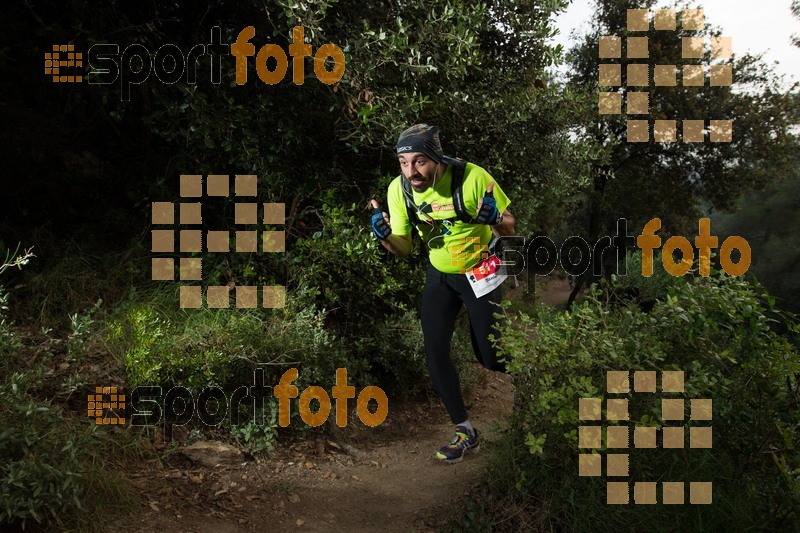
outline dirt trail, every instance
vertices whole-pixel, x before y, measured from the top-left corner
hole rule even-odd
[[[244,531],[426,531],[443,526],[449,513],[477,480],[485,463],[484,451],[466,457],[460,464],[442,465],[432,455],[452,437],[452,428],[442,405],[437,402],[431,406],[420,404],[390,405],[388,418],[379,428],[362,430],[351,443],[366,456],[347,454],[337,443],[322,435],[285,447],[268,459],[207,468],[176,454],[162,466],[155,463],[133,467],[128,476],[145,497],[142,506],[131,516],[118,517],[98,528],[105,531],[175,531],[221,533]],[[475,364],[481,380],[467,400],[471,421],[484,434],[484,449],[513,408],[513,393],[508,375],[487,371]]]
[[[97,527],[102,531],[178,531],[204,533],[223,533],[243,531],[426,531],[439,529],[479,477],[486,462],[484,451],[468,456],[458,465],[443,465],[433,458],[434,452],[452,437],[452,428],[441,402],[396,404],[390,399],[389,416],[381,426],[348,433],[347,439],[357,450],[349,454],[329,436],[317,435],[293,444],[282,443],[277,451],[267,459],[241,462],[226,466],[204,467],[177,453],[165,461],[131,466],[125,470],[143,498],[142,506],[131,515],[118,516]],[[471,421],[483,433],[485,449],[513,409],[513,392],[509,376],[485,370],[475,363],[479,383],[467,398]],[[552,278],[542,294],[542,303],[564,306],[570,291],[567,281]]]

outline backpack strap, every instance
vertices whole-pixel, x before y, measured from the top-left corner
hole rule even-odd
[[[407,211],[407,214],[409,221],[412,225],[416,225],[416,221],[419,221],[413,200],[413,194],[410,183],[408,181],[405,177],[401,177],[402,192]]]
[[[466,223],[474,224],[475,220],[467,212],[464,202],[462,187],[465,169],[467,162],[461,159],[448,156],[444,156],[442,162],[452,166],[451,177],[451,193],[456,217],[447,220],[453,222],[457,220]],[[428,223],[420,218],[419,211],[413,200],[413,192],[410,183],[405,179],[401,177],[402,191],[409,220],[414,225],[418,222]]]
[[[462,188],[464,173],[467,162],[464,160],[444,155],[443,162],[452,165],[451,186],[451,192],[457,219],[465,223],[475,224],[474,219],[467,212],[464,202],[463,192]]]

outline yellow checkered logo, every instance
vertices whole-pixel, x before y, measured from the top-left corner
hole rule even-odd
[[[680,84],[686,87],[715,87],[732,85],[732,37],[716,36],[709,38],[711,63],[704,64],[706,42],[703,36],[690,34],[705,29],[703,9],[687,9],[680,12],[681,28],[684,35],[680,41],[682,65],[651,65],[649,61],[649,37],[634,35],[639,32],[658,31],[677,32],[677,14],[675,9],[658,9],[652,15],[648,9],[627,9],[627,29],[630,35],[624,38],[619,36],[601,36],[599,42],[599,58],[611,61],[599,65],[599,114],[604,115],[618,115],[624,112],[629,116],[650,115],[650,87],[676,87],[680,73]],[[651,120],[644,118],[627,118],[627,141],[632,143],[649,142],[651,138],[657,143],[677,142],[679,129],[677,120]],[[710,142],[732,142],[733,121],[728,119],[699,119],[683,120],[680,128],[682,142],[699,143],[705,142],[707,132]],[[622,66],[623,50],[627,62],[624,72]]]
[[[118,410],[124,413],[125,405],[125,395],[119,393],[117,387],[96,387],[95,394],[89,394],[87,400],[87,416],[94,419],[96,424],[101,425],[124,425],[126,420],[124,415],[120,416],[114,411]]]
[[[612,396],[604,398],[579,398],[579,416],[578,447],[584,452],[579,455],[579,476],[602,476],[605,457],[605,475],[610,478],[629,476],[629,454],[623,452],[631,447],[631,428],[627,423],[630,419],[627,399],[613,396],[630,393],[630,371],[608,371],[606,381],[606,393]],[[661,376],[661,417],[664,424],[661,428],[644,426],[633,427],[633,449],[656,449],[659,431],[661,435],[661,447],[667,449],[681,449],[685,448],[687,429],[684,425],[671,425],[685,419],[686,400],[673,396],[684,393],[684,371],[662,371]],[[634,504],[657,504],[659,491],[662,504],[684,505],[686,483],[681,481],[667,481],[659,482],[643,480],[632,482]],[[688,428],[689,448],[712,449],[712,427],[695,424],[712,421],[712,399],[689,399],[690,419],[694,424]],[[633,371],[634,393],[653,394],[657,392],[657,371]],[[629,504],[631,483],[626,481],[607,481],[607,504]],[[689,504],[712,504],[712,482],[689,482]],[[583,424],[603,421],[602,410],[605,401],[605,420],[618,423],[614,425]],[[606,453],[602,456],[597,450],[602,448],[604,432]]]
[[[202,223],[203,175],[180,175],[180,203],[152,202],[152,260],[152,280],[174,281],[176,265],[180,282],[202,282],[202,258],[190,256],[205,251],[211,253],[231,253],[231,236],[234,242],[233,247],[236,253],[256,253],[260,251],[264,253],[285,253],[285,232],[259,229],[259,212],[264,225],[283,225],[285,221],[285,203],[265,203],[260,205],[254,201],[257,191],[257,175],[236,175],[234,182],[235,197],[251,198],[235,204],[235,230],[207,231],[198,228]],[[260,294],[262,308],[282,308],[285,304],[285,286],[206,286],[191,283],[180,285],[180,308],[201,308],[204,302],[210,308],[229,308],[231,304],[231,288],[235,290],[235,308],[257,308]],[[207,175],[205,182],[206,195],[210,197],[229,197],[230,175]],[[175,230],[176,208],[179,224],[186,229]],[[176,236],[179,255],[176,262]]]
[[[52,46],[52,52],[46,52],[44,59],[45,75],[51,76],[52,82],[57,83],[61,82],[66,83],[79,83],[83,81],[83,75],[67,74],[66,69],[83,66],[83,53],[74,51],[74,45],[68,44],[57,44]]]

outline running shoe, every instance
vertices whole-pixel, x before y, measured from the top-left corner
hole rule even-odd
[[[436,458],[443,461],[448,464],[452,464],[462,461],[464,454],[468,451],[473,453],[479,451],[480,447],[478,432],[476,428],[473,436],[464,426],[456,426],[455,430],[455,434],[449,444],[441,448],[436,454]]]

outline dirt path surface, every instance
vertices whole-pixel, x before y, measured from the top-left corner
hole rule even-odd
[[[433,453],[452,437],[452,428],[440,401],[429,406],[422,404],[393,405],[390,398],[389,417],[379,428],[365,428],[347,437],[349,444],[326,435],[319,435],[281,448],[268,459],[235,462],[227,465],[204,466],[177,453],[162,463],[154,462],[129,469],[128,476],[144,499],[135,512],[97,525],[100,531],[172,531],[220,533],[243,531],[434,531],[445,524],[448,515],[476,482],[486,461],[484,452],[466,456],[461,463],[454,465],[439,464]],[[474,393],[467,397],[471,420],[483,435],[486,449],[513,407],[513,394],[509,376],[478,368],[480,377]]]
[[[558,306],[563,309],[565,306],[571,292],[567,279],[560,279],[552,275],[548,280],[541,296],[541,302],[549,305]]]
[[[101,531],[176,531],[202,533],[223,533],[245,531],[353,531],[435,531],[445,525],[448,517],[478,480],[486,461],[484,452],[469,455],[458,465],[443,465],[434,458],[435,451],[452,437],[452,428],[441,402],[394,403],[390,397],[389,416],[380,427],[348,431],[346,437],[317,434],[295,443],[281,443],[276,451],[267,458],[247,460],[243,457],[217,465],[204,465],[178,452],[165,459],[127,468],[126,473],[143,500],[134,513],[116,517],[96,527]],[[479,384],[467,398],[471,422],[483,433],[483,449],[488,448],[513,408],[513,391],[509,376],[488,371],[475,364]],[[548,282],[541,295],[541,303],[564,307],[570,292],[567,281],[553,277]]]

